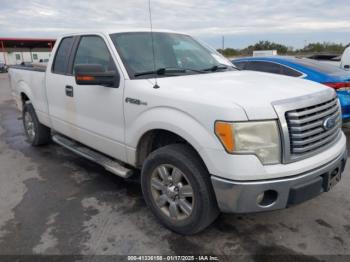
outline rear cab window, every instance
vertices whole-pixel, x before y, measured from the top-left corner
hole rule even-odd
[[[56,52],[56,53],[52,67],[52,73],[61,74],[66,74],[67,72],[67,67],[71,50],[73,45],[74,40],[73,37],[67,37],[62,39]]]

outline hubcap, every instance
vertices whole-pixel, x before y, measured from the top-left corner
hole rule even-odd
[[[169,217],[176,220],[181,220],[186,218],[190,216],[192,212],[194,205],[194,196],[192,187],[186,175],[179,169],[171,165],[161,165],[154,170],[151,177],[151,189],[153,200],[164,214]]]
[[[35,136],[35,128],[33,120],[31,116],[28,112],[26,112],[24,118],[24,124],[27,136],[31,142],[34,138]]]

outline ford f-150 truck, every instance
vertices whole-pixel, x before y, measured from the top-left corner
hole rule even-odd
[[[157,218],[167,227],[181,234],[194,234],[211,224],[220,212],[241,213],[268,211],[284,208],[303,202],[331,189],[341,178],[347,158],[346,139],[341,129],[341,114],[338,100],[333,89],[309,81],[270,74],[237,70],[231,63],[207,45],[185,34],[160,30],[136,30],[134,31],[102,32],[66,35],[58,39],[47,67],[12,67],[9,73],[13,95],[22,114],[25,133],[30,144],[34,146],[44,145],[52,141],[103,166],[112,173],[125,178],[140,174],[141,186],[146,203]]]

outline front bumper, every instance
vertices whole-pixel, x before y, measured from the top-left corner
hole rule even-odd
[[[316,169],[294,176],[285,178],[277,179],[253,181],[234,181],[212,176],[211,178],[219,207],[222,212],[233,213],[245,213],[267,211],[285,208],[289,206],[303,202],[312,198],[328,190],[328,179],[336,173],[343,173],[347,158],[347,150],[346,150],[332,161]],[[266,200],[258,204],[258,199],[262,192],[266,192],[265,196]]]

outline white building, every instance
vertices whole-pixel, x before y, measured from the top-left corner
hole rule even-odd
[[[40,60],[44,60],[49,58],[51,53],[52,48],[55,42],[55,39],[34,39],[12,38],[0,38],[0,63],[4,63],[8,65],[12,65],[21,64],[22,62],[29,63],[33,63],[40,62]]]
[[[253,57],[257,57],[270,56],[276,56],[278,55],[277,50],[257,50],[253,51]]]

